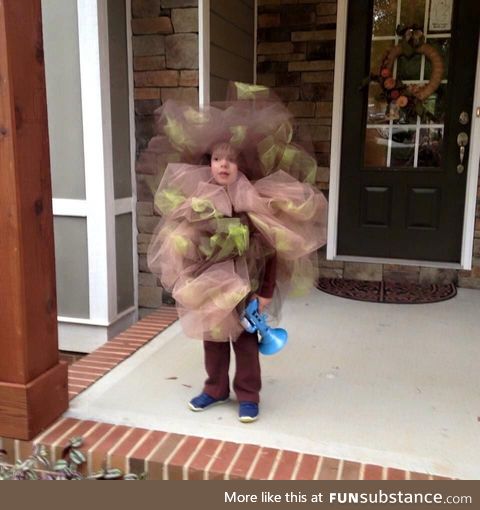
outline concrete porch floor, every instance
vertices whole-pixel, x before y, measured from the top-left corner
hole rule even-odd
[[[480,292],[460,288],[457,297],[448,301],[427,305],[391,305],[366,303],[334,297],[317,291],[304,300],[289,301],[284,308],[282,326],[289,330],[290,340],[285,349],[275,356],[262,358],[263,384],[260,421],[247,425],[239,423],[236,417],[237,407],[234,401],[201,413],[192,413],[186,406],[187,401],[201,389],[204,376],[201,343],[185,338],[177,322],[70,402],[67,416],[242,443],[252,444],[464,479],[480,479],[480,388],[478,382],[480,351]]]

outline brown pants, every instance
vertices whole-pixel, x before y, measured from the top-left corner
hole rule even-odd
[[[257,334],[243,332],[240,336],[232,345],[235,353],[236,367],[233,388],[239,401],[249,401],[258,403],[261,386],[261,375]],[[205,367],[208,376],[203,391],[212,397],[218,399],[228,396],[230,391],[229,378],[230,350],[230,342],[220,342],[204,341]]]

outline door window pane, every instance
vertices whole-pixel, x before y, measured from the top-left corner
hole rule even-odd
[[[396,128],[392,128],[391,147],[391,151],[390,166],[404,166],[413,167],[414,165],[416,129]]]
[[[379,66],[385,54],[394,46],[395,42],[393,37],[388,40],[373,40],[371,48],[371,58],[370,62],[371,64],[370,69],[371,73],[377,73],[379,70]]]
[[[424,101],[424,111],[420,118],[420,124],[430,124],[432,123],[439,124],[444,124],[446,105],[446,91],[447,87],[445,83],[437,87],[439,88]]]
[[[394,36],[396,27],[397,13],[397,0],[375,0],[374,5],[373,32],[374,36]]]
[[[382,96],[382,90],[379,84],[372,81],[369,85],[368,107],[367,120],[367,124],[384,124],[389,122],[387,115],[387,108],[388,104],[386,98]]]
[[[441,154],[443,139],[443,130],[440,128],[422,128],[420,131],[420,136],[418,152],[418,161],[417,166],[422,167],[422,166],[431,167],[437,167],[441,166]]]
[[[397,78],[403,81],[410,80],[419,80],[421,76],[421,72],[422,56],[418,53],[411,56],[413,57],[408,58],[404,56],[400,56],[397,60]]]
[[[387,166],[389,135],[389,127],[385,128],[367,128],[364,157],[364,164],[368,167],[383,167]]]
[[[401,7],[400,24],[410,26],[414,24],[422,28],[424,27],[425,15],[425,0],[401,0]]]
[[[445,69],[445,76],[449,75],[448,74],[449,50],[450,50],[450,38],[427,38],[427,43],[432,45],[442,56]],[[424,79],[429,80],[431,76],[431,68],[432,70],[431,62],[427,59],[424,58],[425,62]]]

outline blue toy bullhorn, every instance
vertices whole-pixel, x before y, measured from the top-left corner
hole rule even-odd
[[[258,299],[254,299],[249,302],[241,319],[241,323],[245,330],[250,333],[258,332],[260,336],[259,349],[260,353],[264,355],[273,355],[280,351],[285,345],[288,339],[288,334],[286,330],[281,328],[271,328],[266,324],[266,314],[260,314],[258,310]]]

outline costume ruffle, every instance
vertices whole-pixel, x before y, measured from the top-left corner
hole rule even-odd
[[[166,162],[178,161],[194,164],[201,164],[202,157],[210,152],[213,145],[222,142],[227,142],[240,151],[244,162],[243,169],[249,180],[257,180],[281,169],[299,181],[314,184],[317,170],[317,162],[311,154],[311,140],[294,140],[293,116],[285,106],[267,87],[234,82],[229,86],[229,100],[206,106],[199,110],[187,104],[171,100],[166,101],[155,113],[157,133],[150,141],[147,148],[141,154],[137,163],[139,171],[147,174],[164,167]]]
[[[275,253],[277,264],[277,293],[303,294],[311,289],[317,276],[316,252],[326,241],[327,203],[323,195],[309,184],[301,182],[281,169],[254,182],[241,173],[233,184],[225,187],[216,184],[211,175],[210,167],[177,163],[168,165],[155,197],[155,208],[162,216],[148,250],[147,259],[151,271],[159,277],[164,288],[172,294],[176,302],[183,329],[188,336],[205,340],[226,341],[236,339],[242,330],[239,319],[245,300],[261,286],[267,259]]]

